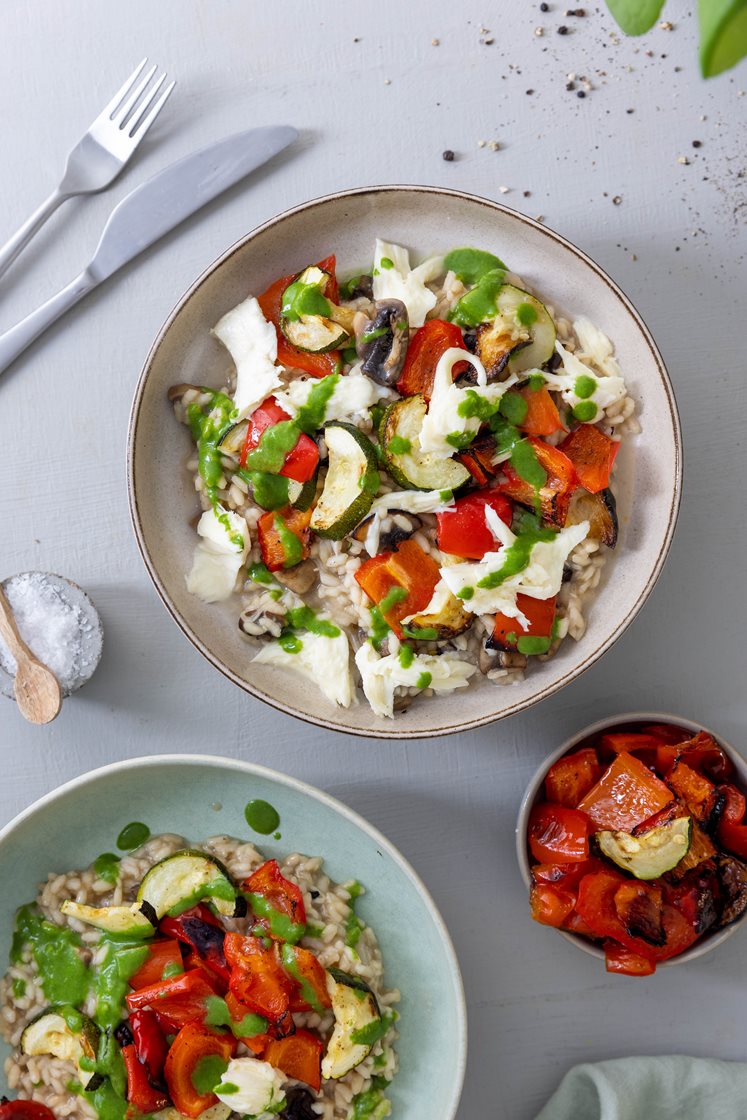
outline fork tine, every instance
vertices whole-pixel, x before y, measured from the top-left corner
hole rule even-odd
[[[123,126],[130,112],[131,112],[156,72],[158,65],[153,65],[135,87],[122,105],[112,117],[113,121],[121,127]]]
[[[146,56],[106,106],[100,115],[100,118],[112,118],[116,110],[135,82],[148,61]]]
[[[157,94],[166,79],[166,72],[160,76],[160,77],[147,91],[144,95],[141,101],[133,111],[131,116],[127,124],[127,131],[129,136],[133,136],[136,131],[139,123],[144,117],[152,105]]]
[[[176,82],[172,81],[161,94],[157,101],[152,106],[144,117],[141,112],[136,123],[128,133],[131,138],[137,134],[136,143],[140,141],[149,129],[160,112],[175,86]]]

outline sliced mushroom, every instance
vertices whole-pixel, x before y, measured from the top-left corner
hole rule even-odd
[[[528,662],[527,656],[518,652],[499,651],[498,658],[500,666],[505,669],[526,669]]]
[[[367,320],[364,327],[357,335],[357,353],[362,362],[362,372],[377,383],[386,386],[393,386],[397,381],[403,365],[409,339],[408,316],[406,307],[399,299],[377,300],[373,319]]]
[[[492,650],[481,644],[478,661],[479,669],[482,674],[487,675],[490,671],[496,667],[497,659],[497,651]]]
[[[344,297],[348,302],[361,298],[373,300],[373,279],[372,275],[361,275],[351,279],[344,287],[345,292]]]
[[[309,591],[317,579],[317,574],[314,562],[308,559],[289,569],[281,569],[273,573],[277,581],[297,594],[302,595]]]

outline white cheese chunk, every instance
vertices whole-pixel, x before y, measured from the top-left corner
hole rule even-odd
[[[243,419],[268,397],[282,383],[279,376],[280,370],[275,364],[277,357],[277,334],[274,326],[265,319],[256,298],[249,297],[222,317],[212,331],[229,352],[236,368],[236,387],[233,400],[238,411],[238,419]]]
[[[219,1100],[240,1115],[249,1115],[258,1120],[265,1114],[274,1115],[282,1109],[285,1097],[282,1087],[285,1079],[282,1073],[267,1062],[252,1057],[239,1057],[231,1060],[214,1091]],[[223,1084],[227,1089],[226,1093],[221,1091]]]
[[[244,563],[251,544],[249,529],[244,519],[235,512],[219,506],[217,510],[211,509],[203,513],[197,527],[197,532],[202,539],[196,547],[191,570],[186,579],[188,591],[206,602],[211,603],[227,599],[234,592],[237,576]]]
[[[378,715],[393,718],[394,693],[397,686],[430,688],[437,692],[447,692],[467,686],[469,679],[476,671],[476,666],[450,653],[439,655],[416,654],[411,664],[404,668],[395,652],[381,658],[367,641],[356,653],[355,660],[361,675],[363,691],[373,711]]]
[[[529,375],[536,373],[542,376],[548,389],[559,392],[564,401],[573,409],[580,403],[589,401],[596,405],[596,412],[587,422],[593,423],[601,419],[605,410],[611,405],[622,399],[626,394],[626,387],[623,378],[617,374],[603,375],[593,369],[563,347],[560,342],[556,342],[556,349],[562,360],[562,371],[529,371]],[[581,377],[583,381],[585,395],[579,396],[577,391]],[[607,357],[607,363],[611,362],[618,368],[614,358]],[[592,392],[587,392],[591,382],[594,386]]]
[[[620,376],[621,372],[619,364],[613,355],[613,345],[610,339],[586,317],[581,317],[573,322],[573,329],[579,341],[582,353],[591,358],[600,369],[608,376]]]
[[[346,375],[333,374],[327,375],[335,379],[333,392],[326,403],[322,424],[333,420],[350,421],[355,419],[381,400],[394,400],[396,396],[392,391],[375,383],[361,372],[360,364],[356,364]],[[300,408],[306,405],[314,388],[324,383],[327,379],[294,379],[283,389],[274,394],[277,401],[292,417],[296,416]]]
[[[470,398],[470,394],[478,395],[496,409],[503,395],[518,381],[517,375],[512,375],[505,381],[488,385],[486,372],[482,363],[476,356],[458,347],[453,347],[446,350],[438,361],[435,372],[431,399],[419,436],[421,451],[443,458],[452,457],[457,449],[454,443],[449,442],[448,437],[477,433],[483,421],[477,416],[463,415],[460,409]],[[453,368],[459,361],[468,361],[477,373],[477,385],[465,388],[458,387],[453,381]]]
[[[373,294],[375,300],[395,298],[403,302],[407,309],[410,328],[422,326],[428,313],[436,305],[437,297],[426,285],[436,279],[443,271],[443,257],[430,258],[411,270],[408,251],[400,246],[377,239],[375,249],[373,279]]]
[[[353,702],[354,688],[350,664],[348,637],[342,632],[334,638],[302,631],[296,634],[302,648],[293,653],[287,651],[276,641],[263,646],[253,660],[258,663],[271,665],[285,669],[291,669],[315,683],[328,699],[339,706],[347,708]]]
[[[588,534],[590,525],[587,521],[562,529],[550,541],[539,541],[532,546],[527,566],[520,572],[492,588],[480,586],[481,581],[500,571],[505,562],[505,550],[515,542],[516,538],[497,516],[488,523],[503,545],[503,550],[489,553],[480,561],[441,567],[441,579],[455,595],[461,597],[465,610],[478,614],[492,614],[498,612],[517,618],[526,626],[526,619],[515,604],[518,593],[537,599],[548,599],[558,594],[561,588],[564,564],[572,551]],[[466,588],[471,589],[473,595],[464,598],[458,594]]]

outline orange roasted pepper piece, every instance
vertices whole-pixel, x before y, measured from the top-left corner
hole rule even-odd
[[[626,752],[618,755],[599,780],[589,791],[578,805],[578,809],[587,814],[596,829],[605,829],[629,831],[665,807],[673,798],[672,791],[649,770],[635,755]]]

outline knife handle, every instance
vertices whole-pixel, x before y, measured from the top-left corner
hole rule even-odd
[[[85,269],[67,286],[12,328],[0,335],[0,373],[4,372],[16,359],[19,355],[60,317],[94,288],[99,282]]]

